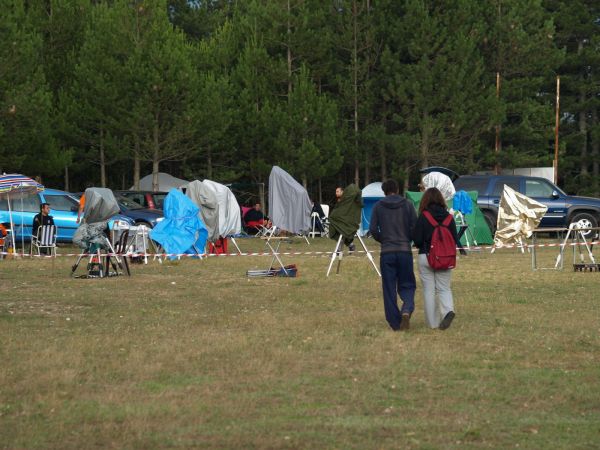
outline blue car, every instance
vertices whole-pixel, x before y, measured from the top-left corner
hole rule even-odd
[[[154,226],[164,218],[162,210],[152,209],[143,207],[142,205],[133,200],[115,192],[114,194],[120,209],[122,215],[126,216],[134,221],[136,225],[144,225],[149,228],[154,228]]]
[[[46,189],[38,194],[19,199],[11,200],[11,206],[13,223],[15,231],[15,239],[20,241],[22,234],[25,241],[29,241],[31,237],[33,220],[34,216],[40,212],[40,204],[43,202],[50,204],[50,214],[53,218],[57,229],[57,242],[71,242],[74,234],[79,225],[76,222],[79,205],[78,199],[71,193],[64,191],[52,189]],[[6,199],[0,199],[0,222],[8,228],[10,227],[8,204]],[[134,221],[127,217],[118,214],[112,217],[108,225],[112,228],[115,221],[121,221],[133,226]]]

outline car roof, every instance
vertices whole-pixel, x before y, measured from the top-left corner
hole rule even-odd
[[[53,189],[52,189],[47,188],[42,191],[42,194],[57,195],[65,195],[74,196],[74,194],[63,190]]]

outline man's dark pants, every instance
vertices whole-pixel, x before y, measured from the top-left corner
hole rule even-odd
[[[395,330],[399,329],[401,320],[402,313],[407,313],[411,314],[414,310],[414,299],[416,287],[416,282],[413,267],[413,258],[411,252],[388,252],[380,254],[380,266],[381,270],[385,315],[390,327]],[[398,307],[398,293],[403,303],[400,311]]]

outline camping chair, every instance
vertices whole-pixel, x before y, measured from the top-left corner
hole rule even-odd
[[[31,240],[30,255],[33,255],[34,247],[36,248],[38,256],[41,256],[41,249],[49,249],[51,256],[56,256],[56,249],[57,231],[55,225],[43,225],[38,227],[36,235],[32,236]]]
[[[105,263],[105,276],[110,276],[109,267],[109,263],[113,268],[115,270],[114,275],[118,276],[125,273],[129,276],[131,276],[127,257],[127,249],[129,245],[128,239],[129,235],[129,230],[124,230],[121,234],[113,250],[114,253],[105,255],[106,260]],[[122,272],[118,272],[120,267]]]
[[[466,252],[462,245],[461,240],[463,236],[465,237],[466,247],[467,250],[471,251],[471,241],[477,248],[478,244],[474,235],[469,227],[464,214],[460,211],[456,210],[454,212],[454,217],[458,232],[458,240],[457,245],[461,254],[466,256]]]

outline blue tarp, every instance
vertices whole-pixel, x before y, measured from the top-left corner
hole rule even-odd
[[[204,252],[208,235],[207,229],[198,215],[200,208],[194,204],[191,200],[178,190],[172,189],[164,200],[163,213],[164,211],[164,219],[155,226],[150,232],[150,238],[159,243],[163,248],[165,252],[176,254]]]
[[[366,186],[362,191],[363,207],[361,217],[361,226],[359,232],[362,237],[368,232],[372,210],[375,203],[385,196],[381,188],[382,182],[375,182]]]

